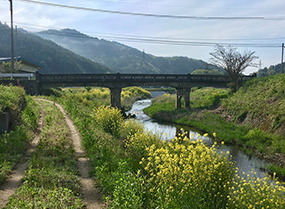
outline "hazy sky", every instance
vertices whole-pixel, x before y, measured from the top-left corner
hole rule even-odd
[[[233,45],[241,52],[248,50],[255,51],[259,57],[263,68],[280,63],[281,59],[281,44],[285,42],[285,0],[154,0],[48,0],[13,0],[14,24],[29,31],[34,31],[69,28],[74,29],[91,36],[119,42],[157,56],[186,56],[190,58],[200,59],[209,62],[210,58],[209,53],[213,51],[215,44]],[[10,24],[10,2],[6,0],[0,0],[0,22]],[[44,2],[63,5],[65,7],[35,3]],[[259,70],[256,68],[251,68],[245,71],[246,74]],[[73,6],[79,9],[70,8],[65,6]],[[119,12],[126,12],[126,15]]]

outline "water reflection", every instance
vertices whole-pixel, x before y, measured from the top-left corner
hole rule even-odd
[[[187,126],[175,125],[167,123],[162,123],[154,120],[150,118],[150,117],[143,113],[143,109],[151,105],[151,99],[146,99],[135,102],[132,108],[129,113],[136,115],[136,118],[144,124],[146,130],[151,131],[154,133],[162,134],[161,135],[164,140],[169,140],[175,138],[180,132],[180,134],[184,131],[188,131],[188,137],[195,139],[201,138],[208,146],[212,146],[213,142],[211,138],[202,136],[196,131]],[[239,169],[239,173],[242,177],[244,172],[246,176],[247,174],[252,175],[251,171],[254,169],[257,177],[262,178],[265,176],[263,171],[259,168],[265,168],[265,162],[255,157],[251,157],[247,155],[237,146],[232,146],[226,145],[218,148],[224,152],[229,151],[232,156],[232,160],[234,161],[236,165]]]

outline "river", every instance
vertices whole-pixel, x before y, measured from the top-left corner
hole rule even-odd
[[[151,105],[151,99],[143,99],[145,100],[140,100],[134,103],[129,113],[136,115],[137,120],[141,121],[144,125],[146,130],[150,130],[154,133],[161,133],[164,140],[173,139],[178,131],[182,128],[190,134],[194,139],[198,137],[199,133],[192,128],[191,127],[159,122],[152,119],[143,112],[143,109]],[[235,164],[239,169],[239,175],[244,176],[243,171],[247,176],[247,174],[252,175],[251,171],[254,169],[257,177],[261,178],[265,177],[263,169],[266,165],[265,161],[253,156],[249,156],[240,149],[240,147],[232,145],[225,145],[219,148],[219,149],[225,152],[229,151],[232,156],[232,160],[236,163]],[[213,140],[209,137],[199,136],[206,144],[210,146],[213,144]],[[159,96],[165,93],[161,91],[156,91],[151,93],[153,97]]]

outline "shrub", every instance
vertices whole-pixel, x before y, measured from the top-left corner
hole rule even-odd
[[[149,185],[149,193],[153,200],[152,204],[161,208],[225,208],[228,192],[232,184],[233,170],[233,164],[228,161],[228,157],[226,154],[218,153],[214,147],[210,148],[199,139],[196,141],[192,141],[183,135],[160,148],[153,145],[146,149],[148,153],[148,157],[142,159],[141,164],[144,164],[144,169],[147,174],[147,181]]]
[[[129,173],[128,165],[127,161],[123,161],[119,163],[119,167],[117,171],[114,172],[112,176],[116,179],[115,184],[115,186],[113,194],[114,199],[113,200],[111,206],[112,209],[137,209],[142,208],[143,204],[143,190],[144,192],[143,183],[143,178],[137,175],[130,172]]]
[[[100,106],[94,110],[95,118],[96,122],[104,131],[113,135],[116,137],[119,137],[123,121],[123,117],[122,116],[121,111],[115,108],[111,108],[103,106]]]

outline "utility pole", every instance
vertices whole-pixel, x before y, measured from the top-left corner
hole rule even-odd
[[[281,73],[284,73],[283,68],[283,62],[284,48],[284,43],[282,43],[282,51],[281,55],[282,53],[281,58]]]
[[[13,9],[12,0],[9,0],[10,2],[11,19],[11,67],[13,72],[14,70],[14,49],[13,44],[14,46],[13,39]]]
[[[18,33],[17,29],[17,25],[15,25],[15,45],[14,43],[15,47],[14,45],[15,57],[15,65],[14,66],[17,72],[19,70],[18,67],[19,67],[18,64],[18,60],[17,49]]]

